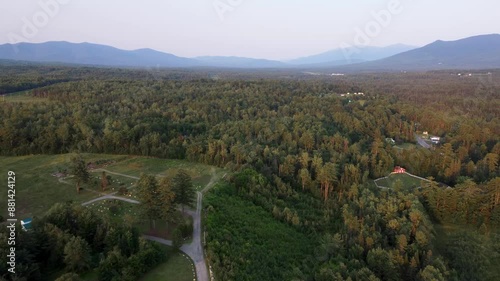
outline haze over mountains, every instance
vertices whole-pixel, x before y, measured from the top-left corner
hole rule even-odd
[[[324,53],[283,62],[270,60],[235,57],[209,57],[184,58],[150,49],[142,49],[131,51],[123,50],[108,46],[88,43],[50,42],[42,43],[24,43],[0,45],[0,59],[49,63],[61,63],[119,67],[173,67],[177,68],[190,67],[260,68],[331,68],[339,70],[409,70],[460,69],[500,68],[500,34],[492,34],[471,37],[455,41],[437,41],[420,48],[399,44],[386,47],[353,47],[349,49],[336,49]]]
[[[383,47],[357,47],[353,46],[331,50],[320,54],[296,59],[288,61],[289,64],[298,65],[323,66],[327,66],[344,65],[376,60],[388,57],[407,51],[418,48],[419,47],[399,44]]]
[[[356,65],[347,66],[348,68],[370,70],[428,70],[451,69],[475,69],[500,68],[500,34],[486,35],[476,36],[454,41],[443,41],[439,40],[426,46],[405,52],[386,58],[379,60]]]

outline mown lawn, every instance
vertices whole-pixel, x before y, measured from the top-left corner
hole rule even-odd
[[[140,281],[153,281],[164,280],[187,281],[191,281],[196,280],[196,273],[193,262],[188,256],[181,252],[175,250],[171,247],[165,246],[169,255],[169,259],[164,263],[158,266],[144,276]]]
[[[83,189],[78,195],[75,186],[58,181],[60,179],[51,175],[69,167],[71,154],[64,155],[37,155],[14,157],[0,157],[0,173],[6,183],[7,179],[7,171],[13,171],[16,175],[16,217],[20,219],[34,216],[41,215],[51,207],[54,203],[70,201],[79,202],[84,202],[99,196],[100,195]],[[1,192],[0,199],[4,206],[6,205],[7,193]],[[7,209],[3,208],[0,213],[5,217]],[[110,157],[112,156],[103,155],[99,157]]]
[[[397,187],[399,185],[404,188],[407,189],[414,189],[421,186],[421,184],[422,180],[415,177],[413,177],[407,174],[392,174],[384,178],[382,178],[375,180],[377,185],[380,186],[390,188],[392,189]]]
[[[41,215],[51,207],[54,203],[70,201],[82,203],[101,196],[100,180],[101,172],[90,173],[92,177],[89,184],[83,185],[84,189],[77,193],[74,178],[64,178],[62,182],[51,174],[64,170],[69,170],[71,154],[63,154],[61,155],[35,155],[12,157],[0,157],[0,174],[5,182],[7,181],[7,172],[12,171],[16,173],[16,215],[17,219]],[[103,168],[110,171],[138,177],[143,173],[166,176],[173,176],[181,168],[186,170],[191,176],[197,190],[201,190],[211,180],[212,170],[219,174],[224,170],[211,166],[183,161],[131,156],[96,154],[88,154],[83,155],[85,162],[112,161]],[[134,187],[137,180],[124,176],[108,174],[112,180],[111,184],[104,193],[118,191],[121,186],[127,187],[134,196]],[[1,192],[0,201],[5,207],[7,199],[7,193]],[[8,213],[4,207],[0,212],[5,217]]]
[[[94,210],[97,214],[101,215],[105,218],[115,223],[124,223],[131,226],[137,224],[141,219],[141,212],[140,205],[113,199],[108,199],[104,200],[98,201],[85,206]]]
[[[212,166],[190,162],[182,160],[160,159],[156,158],[132,157],[128,159],[108,166],[106,169],[112,172],[124,174],[133,176],[140,177],[141,173],[147,173],[155,175],[172,177],[177,173],[179,169],[184,169],[193,178],[193,183],[198,190],[202,189],[210,180],[213,169],[216,173],[220,173],[223,170]]]
[[[399,145],[393,146],[396,148],[407,150],[417,149],[418,147],[418,146],[412,143],[404,143]]]

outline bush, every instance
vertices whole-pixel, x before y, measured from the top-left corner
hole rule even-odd
[[[118,194],[120,195],[124,195],[128,194],[128,191],[126,187],[124,186],[120,186],[119,191],[118,189]]]
[[[120,209],[120,207],[118,205],[114,204],[109,207],[109,212],[114,215],[118,214]]]

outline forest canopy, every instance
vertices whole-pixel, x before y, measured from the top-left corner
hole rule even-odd
[[[494,280],[497,276],[489,270],[498,260],[498,228],[500,224],[499,111],[500,71],[483,71],[479,75],[459,76],[453,71],[417,73],[383,73],[312,77],[296,72],[271,71],[267,73],[206,70],[135,70],[38,66],[1,66],[0,91],[30,97],[23,102],[12,102],[8,98],[0,104],[0,154],[5,156],[83,152],[139,155],[183,159],[227,168],[235,173],[212,193],[205,204],[207,225],[207,255],[219,280],[416,280],[474,280]],[[457,224],[479,230],[484,240],[471,234],[471,245],[451,234],[450,241],[457,241],[457,246],[444,249],[436,246],[436,224]],[[405,167],[408,172],[431,180],[422,182],[419,189],[408,189],[400,182],[397,189],[379,189],[372,180],[387,176],[396,166]],[[491,259],[493,265],[463,266],[461,257],[473,243],[478,247],[493,249],[485,259],[480,253],[468,251],[479,261]],[[439,137],[441,141],[429,149],[418,147],[416,136],[424,131]],[[269,270],[244,270],[264,263]],[[271,254],[265,255],[255,249],[275,248]],[[258,227],[248,230],[255,220],[259,221]],[[287,250],[286,244],[297,246]]]

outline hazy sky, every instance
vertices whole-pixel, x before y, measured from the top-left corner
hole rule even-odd
[[[126,49],[150,48],[187,57],[206,55],[227,55],[274,59],[285,59],[314,54],[348,45],[361,45],[384,46],[399,43],[420,46],[430,43],[438,39],[453,40],[480,34],[500,33],[500,1],[492,0],[355,0],[141,0],[0,0],[0,44],[23,41],[30,42],[61,41],[100,43]]]

